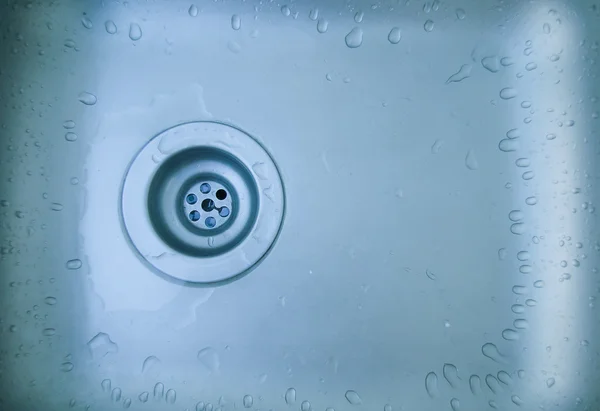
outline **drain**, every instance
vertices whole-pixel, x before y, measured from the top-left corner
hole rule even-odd
[[[123,185],[121,207],[123,223],[132,244],[142,258],[160,272],[180,280],[197,283],[211,283],[224,281],[245,273],[259,263],[271,248],[280,230],[284,215],[285,202],[283,185],[276,165],[264,148],[254,139],[239,129],[217,122],[194,122],[179,125],[169,129],[150,140],[137,155],[127,171]]]

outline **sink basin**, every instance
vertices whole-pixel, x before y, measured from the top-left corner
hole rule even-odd
[[[599,236],[597,217],[598,141],[598,7],[594,2],[445,1],[335,2],[195,1],[53,2],[8,0],[1,7],[0,148],[0,410],[231,410],[360,411],[513,409],[593,410],[600,409]]]

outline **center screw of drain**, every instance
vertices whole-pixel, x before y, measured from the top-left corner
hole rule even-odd
[[[211,230],[218,228],[226,224],[232,215],[233,211],[233,204],[232,197],[227,188],[222,184],[216,181],[204,181],[194,184],[186,193],[182,201],[184,217],[196,227]]]

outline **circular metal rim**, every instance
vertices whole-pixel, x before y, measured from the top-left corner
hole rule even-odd
[[[282,228],[285,215],[285,190],[278,167],[268,151],[255,139],[240,129],[224,123],[208,121],[200,121],[179,124],[156,135],[141,148],[128,167],[123,178],[120,201],[120,215],[125,234],[140,259],[161,274],[175,280],[198,284],[212,284],[231,281],[251,271],[269,253],[276,241]],[[232,155],[246,167],[258,188],[258,207],[256,221],[247,236],[234,248],[222,254],[208,257],[200,257],[183,254],[167,245],[153,229],[146,206],[148,190],[156,172],[164,161],[177,153],[199,147],[220,149]]]

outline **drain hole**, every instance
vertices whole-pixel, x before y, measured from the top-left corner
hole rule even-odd
[[[220,189],[216,191],[216,196],[218,200],[223,200],[227,198],[227,192],[225,190],[221,189]]]
[[[190,220],[194,222],[198,221],[200,218],[200,213],[196,210],[194,210],[190,212],[189,215]]]
[[[216,223],[216,219],[213,217],[208,217],[207,219],[206,217],[205,223],[208,228],[212,228],[215,227]]]
[[[206,183],[202,183],[200,186],[200,189],[201,193],[206,194],[208,194],[210,192],[211,188],[210,184]]]
[[[230,210],[226,207],[222,207],[219,211],[219,215],[222,217],[226,217],[229,216],[230,212]]]
[[[187,203],[192,205],[196,203],[197,201],[197,196],[193,194],[188,194],[186,197],[186,199]]]
[[[204,201],[203,199],[201,206],[204,211],[208,212],[212,211],[215,207],[215,204],[213,200],[211,199],[205,199]]]

